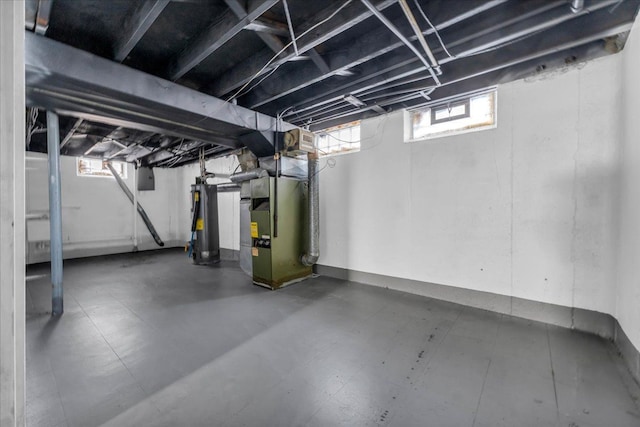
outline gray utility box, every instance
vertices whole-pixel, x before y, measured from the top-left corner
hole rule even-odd
[[[155,190],[155,181],[153,169],[148,167],[141,167],[136,170],[137,174],[137,187],[138,191],[151,191]]]

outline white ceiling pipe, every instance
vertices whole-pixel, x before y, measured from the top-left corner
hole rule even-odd
[[[438,61],[437,61],[428,45],[423,33],[418,24],[406,0],[399,0],[399,3],[405,15],[416,35],[418,40],[428,57],[431,63],[432,67],[437,69],[439,66]]]
[[[433,68],[429,62],[422,56],[417,48],[394,26],[389,19],[384,16],[369,0],[360,0],[378,19],[382,23],[402,41],[419,59],[425,66],[438,86],[441,84]]]

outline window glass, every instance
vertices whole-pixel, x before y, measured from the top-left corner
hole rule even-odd
[[[318,136],[317,141],[318,152],[323,156],[350,152],[359,151],[360,147],[360,121],[357,121],[315,132]]]
[[[77,176],[85,176],[112,177],[112,173],[107,166],[107,162],[100,159],[82,158],[78,157],[77,160]],[[122,162],[111,162],[111,163],[116,171],[123,179],[127,179],[127,172],[126,163]]]
[[[496,90],[453,101],[448,103],[413,111],[411,113],[411,139],[413,140],[443,136],[477,130],[492,128],[496,127]]]

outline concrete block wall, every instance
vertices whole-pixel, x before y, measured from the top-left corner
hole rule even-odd
[[[499,86],[498,95],[498,127],[494,129],[428,140],[405,143],[404,111],[362,122],[362,151],[337,157],[335,167],[321,171],[321,265],[428,283],[433,283],[569,307],[576,307],[610,314],[615,311],[615,237],[617,226],[617,190],[620,130],[619,124],[621,88],[619,82],[621,56],[617,55],[597,60],[581,66]]]

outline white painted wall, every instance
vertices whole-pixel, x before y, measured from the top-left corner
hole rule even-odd
[[[76,157],[61,156],[61,163],[63,242],[65,258],[131,251],[133,247],[133,206],[112,177],[88,177],[76,176]],[[155,177],[155,191],[138,191],[138,201],[144,208],[166,247],[184,245],[182,229],[190,227],[181,223],[178,198],[182,196],[182,174],[170,169],[154,169]],[[48,195],[46,154],[28,153],[26,164],[26,205],[28,214],[48,213]],[[48,220],[27,220],[27,238],[29,242],[49,240],[49,227]],[[136,215],[138,236],[138,246],[140,250],[159,248],[156,244],[140,218]],[[47,250],[29,254],[29,262],[47,261],[49,257]],[[126,184],[133,190],[133,166],[129,164]]]
[[[498,94],[498,129],[405,144],[402,112],[362,122],[362,152],[336,157],[336,165],[321,172],[321,257],[318,264],[465,288],[612,313],[615,307],[615,270],[616,188],[619,138],[620,54],[590,62],[584,66],[500,86]]]
[[[68,258],[126,252],[133,249],[133,206],[113,178],[76,176],[76,157],[61,156],[61,166],[64,256]],[[166,247],[182,246],[190,239],[190,187],[199,173],[198,163],[175,169],[154,168],[156,190],[138,192],[138,200],[147,213]],[[47,160],[45,154],[30,152],[26,157],[26,205],[28,214],[48,214]],[[218,194],[221,248],[239,250],[239,192]],[[27,238],[29,242],[49,241],[48,219],[27,221]],[[207,161],[207,171],[230,175],[234,171],[238,162],[233,156]],[[137,215],[138,248],[142,250],[158,248],[141,219]],[[41,262],[49,260],[48,249],[41,251],[32,251],[28,255],[28,263]],[[133,190],[133,165],[128,165],[126,184]],[[228,182],[228,178],[215,178],[209,183]]]
[[[638,114],[640,110],[640,83],[638,79],[640,75],[640,25],[636,22],[623,53],[622,76],[621,80],[624,90],[622,97],[623,120],[622,157],[620,176],[620,236],[618,286],[616,312],[616,317],[624,331],[636,348],[640,350],[640,276],[638,269],[640,258],[640,122]]]
[[[25,427],[25,276],[24,227],[25,203],[24,199],[25,181],[24,172],[25,110],[24,31],[25,7],[23,2],[0,2],[0,87],[0,425],[4,427]]]

